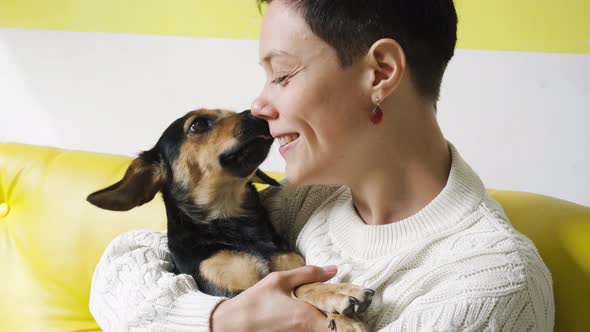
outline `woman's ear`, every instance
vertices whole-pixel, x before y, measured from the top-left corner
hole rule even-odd
[[[396,40],[385,38],[377,41],[373,44],[367,54],[370,67],[373,73],[372,78],[372,100],[379,98],[380,100],[384,99],[397,89],[406,73],[406,59],[405,54],[401,46]]]

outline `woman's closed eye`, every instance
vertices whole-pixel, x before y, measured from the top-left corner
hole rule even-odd
[[[275,84],[280,84],[284,86],[287,82],[288,83],[287,79],[289,78],[289,75],[282,75],[284,76],[280,76],[272,80],[272,83]]]

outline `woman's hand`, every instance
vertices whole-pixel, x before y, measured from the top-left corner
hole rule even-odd
[[[305,266],[292,270],[272,273],[247,290],[235,297],[219,304],[212,314],[211,319],[211,327],[213,332],[237,331],[302,331],[329,332],[328,323],[325,315],[310,304],[292,297],[292,290],[301,285],[318,282],[325,282],[334,276],[338,270],[334,265],[322,268],[314,266]]]

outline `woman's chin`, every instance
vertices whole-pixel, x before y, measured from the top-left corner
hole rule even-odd
[[[286,169],[286,176],[290,184],[301,186],[310,184],[308,180],[309,177],[306,174],[305,170],[300,167],[302,165],[291,165],[287,164]]]
[[[300,165],[287,164],[286,169],[286,177],[290,184],[301,186],[312,185],[317,185],[324,184],[322,177],[313,168],[306,164],[306,167],[301,167],[304,165],[298,164]]]
[[[291,171],[290,171],[287,166],[286,175],[286,177],[289,183],[295,185],[301,186],[302,185],[302,181],[298,174]]]

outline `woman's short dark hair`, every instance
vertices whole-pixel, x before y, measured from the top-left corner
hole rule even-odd
[[[342,66],[348,66],[368,51],[373,43],[382,38],[390,38],[396,40],[403,48],[412,79],[420,95],[438,100],[442,78],[447,65],[454,53],[456,43],[457,17],[454,5],[452,0],[279,0],[284,2],[300,12],[313,32],[336,50]],[[274,0],[257,0],[259,5],[272,2]]]

